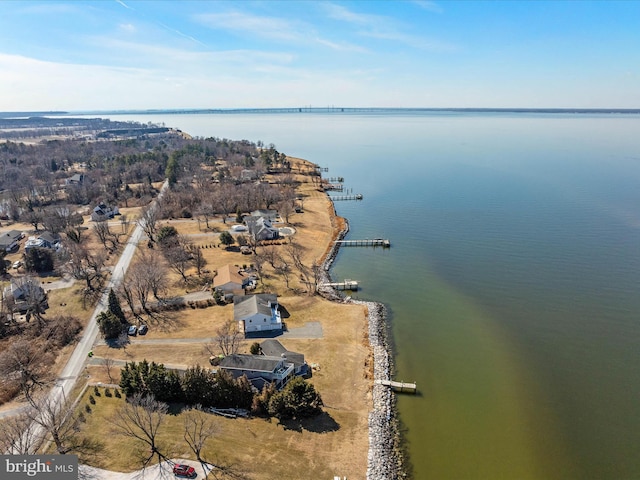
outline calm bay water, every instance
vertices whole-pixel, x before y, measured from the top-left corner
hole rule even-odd
[[[415,479],[617,479],[640,478],[640,166],[640,115],[498,114],[429,113],[425,114],[320,114],[141,115],[116,118],[165,123],[194,135],[271,142],[281,151],[329,167],[328,176],[344,176],[346,187],[364,195],[363,202],[336,202],[337,212],[350,220],[350,238],[390,238],[392,249],[342,249],[332,271],[334,279],[360,279],[362,290],[354,296],[384,302],[389,310],[396,351],[397,378],[418,383],[420,395],[399,397],[399,407]]]

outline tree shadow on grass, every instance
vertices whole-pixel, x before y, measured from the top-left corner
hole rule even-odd
[[[340,429],[340,425],[326,412],[323,412],[315,417],[299,419],[283,419],[279,421],[278,425],[282,426],[285,430],[292,430],[297,432],[301,432],[304,430],[315,433],[327,433],[336,431]]]

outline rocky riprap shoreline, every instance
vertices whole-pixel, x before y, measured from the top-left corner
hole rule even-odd
[[[372,397],[372,409],[369,414],[368,424],[369,430],[369,442],[367,480],[393,480],[404,478],[403,459],[399,445],[399,430],[397,418],[395,414],[395,401],[391,389],[374,383]],[[374,365],[374,380],[391,380],[392,367],[389,342],[387,336],[386,313],[384,305],[380,303],[355,300],[330,287],[322,286],[317,288],[321,295],[331,300],[335,301],[365,305],[368,312],[368,331],[370,347],[372,348]],[[322,266],[318,284],[332,283],[329,270],[338,252],[339,244],[334,242]],[[345,219],[345,227],[343,231],[339,232],[337,240],[343,239],[349,231],[348,223]]]

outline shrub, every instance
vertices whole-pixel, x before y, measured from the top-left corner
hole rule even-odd
[[[86,406],[85,404],[85,409],[87,413],[91,413],[92,411],[91,407],[88,403]]]
[[[94,392],[95,396],[100,397],[101,395],[99,390],[97,386],[94,386]]]
[[[95,405],[96,402],[94,397],[92,396],[94,395],[89,395],[89,402],[93,405]]]

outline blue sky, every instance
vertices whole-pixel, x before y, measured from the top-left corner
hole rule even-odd
[[[327,106],[376,107],[477,107],[640,108],[640,1],[413,1],[174,1],[126,0],[76,1],[4,1],[0,3],[0,111],[272,107]]]

